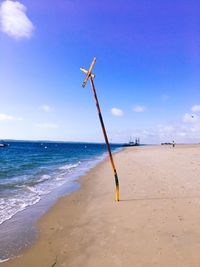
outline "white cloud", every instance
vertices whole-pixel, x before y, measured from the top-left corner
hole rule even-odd
[[[53,123],[40,123],[35,125],[40,128],[50,129],[54,129],[58,128],[58,125]]]
[[[200,112],[200,105],[195,105],[190,109],[194,112]]]
[[[5,33],[11,37],[14,37],[15,39],[26,38],[30,38],[32,35],[34,30],[34,26],[26,14],[26,8],[24,5],[17,1],[5,0],[0,5],[0,25],[1,31]]]
[[[173,121],[169,124],[170,123],[164,123],[156,125],[152,125],[152,127],[145,128],[145,127],[138,129],[130,125],[129,129],[123,129],[118,131],[110,132],[110,138],[112,138],[112,142],[128,142],[131,136],[133,140],[136,138],[140,138],[141,143],[148,143],[159,144],[163,142],[172,142],[173,139],[177,143],[200,143],[200,114],[195,114],[185,113],[182,118],[178,121]]]
[[[149,128],[138,129],[136,128],[128,129],[117,132],[116,131],[111,133],[110,132],[111,139],[112,137],[113,142],[128,142],[131,136],[134,141],[134,138],[140,138],[141,143],[156,143],[158,144],[162,142],[172,142],[172,140],[175,140],[175,142],[180,143],[200,143],[200,117],[195,117],[195,122],[191,122],[189,116],[192,116],[189,114],[185,116],[187,124],[182,122],[184,121],[174,122],[170,124],[161,124],[153,126]]]
[[[49,112],[53,110],[53,108],[48,105],[43,105],[39,108],[45,112]]]
[[[23,119],[19,117],[18,119],[18,117],[14,117],[14,116],[1,113],[0,114],[0,121],[20,121]]]
[[[133,109],[134,112],[140,113],[146,111],[146,107],[138,105],[136,105]]]
[[[122,110],[117,108],[112,108],[111,110],[111,114],[114,116],[120,117],[124,115],[122,114],[124,114]]]

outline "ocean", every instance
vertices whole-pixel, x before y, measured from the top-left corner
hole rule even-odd
[[[56,202],[58,198],[64,195],[69,194],[80,187],[77,178],[87,173],[90,169],[94,167],[108,155],[105,144],[83,143],[61,142],[36,142],[8,141],[8,146],[0,149],[0,263],[18,255],[32,245],[38,234],[35,226],[39,218]],[[111,151],[116,152],[122,148],[121,145],[111,145]]]
[[[106,156],[106,146],[103,144],[83,143],[45,142],[19,142],[14,141],[8,142],[9,146],[4,148],[0,148],[0,224],[1,224],[13,217],[17,213],[39,202],[43,197],[49,194],[58,187],[65,185],[86,172],[93,167]],[[121,145],[111,145],[112,152],[120,149]]]

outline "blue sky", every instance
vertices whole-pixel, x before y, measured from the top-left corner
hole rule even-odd
[[[16,1],[6,0],[0,2],[0,30],[0,93],[2,101],[0,107],[0,138],[61,140],[70,141],[103,141],[103,138],[90,85],[83,90],[81,86],[84,76],[80,71],[80,67],[88,68],[94,56],[98,57],[94,70],[96,75],[95,82],[109,138],[113,142],[123,142],[128,141],[130,137],[140,137],[142,143],[157,143],[174,140],[178,142],[200,142],[200,92],[199,88],[200,80],[200,1],[160,1],[156,0],[148,1],[124,1],[120,0],[100,1],[61,0],[37,1],[24,0]]]

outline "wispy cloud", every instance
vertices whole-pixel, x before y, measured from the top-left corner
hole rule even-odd
[[[191,110],[194,112],[200,112],[200,105],[196,105],[192,106]]]
[[[130,138],[130,136],[134,138],[139,137],[142,143],[153,143],[170,142],[174,139],[176,142],[187,143],[194,143],[192,142],[199,143],[200,141],[200,115],[196,114],[185,113],[180,120],[169,123],[158,124],[148,128],[134,129],[128,129],[117,132],[116,131],[110,134],[115,142],[127,142]]]
[[[54,129],[58,128],[58,125],[53,123],[38,123],[40,124],[36,124],[36,127],[48,129]]]
[[[155,126],[151,128],[137,129],[132,129],[116,132],[116,131],[110,134],[115,142],[126,142],[130,139],[130,135],[133,138],[139,137],[142,144],[143,143],[153,143],[170,142],[175,139],[175,142],[198,142],[199,144],[200,128],[200,124],[196,123],[197,124],[186,124],[182,123],[178,122],[180,123],[169,124],[165,124],[155,125]]]
[[[48,105],[44,104],[46,105],[43,105],[39,108],[45,112],[49,112],[53,111],[53,108]]]
[[[124,114],[122,110],[118,108],[112,108],[111,110],[111,114],[114,116],[120,117],[124,115],[122,114]]]
[[[136,105],[135,107],[134,105],[133,111],[139,113],[145,112],[146,111],[146,107],[138,105]]]
[[[0,5],[0,25],[1,31],[12,37],[16,39],[26,38],[30,38],[32,35],[34,30],[34,26],[30,19],[27,17],[26,12],[27,9],[24,5],[17,1],[5,0]]]
[[[192,124],[200,122],[200,118],[197,114],[193,114],[185,113],[183,117],[183,122],[188,123],[194,123]]]
[[[20,121],[23,119],[19,117],[15,117],[11,115],[0,113],[0,121]]]

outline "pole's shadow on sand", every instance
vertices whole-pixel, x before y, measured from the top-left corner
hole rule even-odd
[[[124,199],[120,199],[120,202],[129,202],[133,201],[131,202],[136,201],[147,201],[162,200],[180,200],[195,199],[200,199],[200,196],[185,196],[181,197],[182,196],[178,197],[152,197],[140,198]]]

